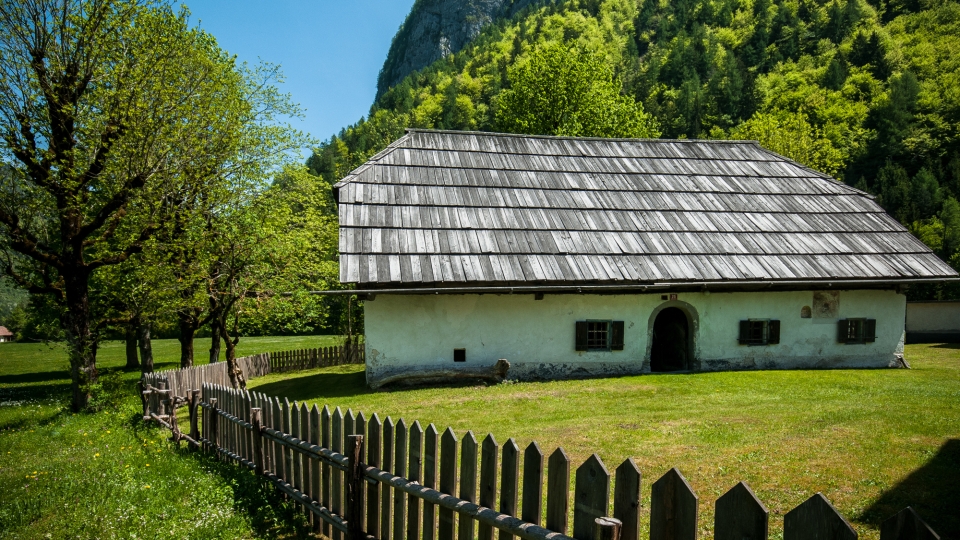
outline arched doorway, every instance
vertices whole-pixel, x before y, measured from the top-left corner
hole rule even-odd
[[[690,364],[690,330],[687,316],[684,311],[676,307],[668,307],[663,309],[657,314],[653,327],[652,343],[650,353],[650,368],[652,372],[659,372],[682,371],[691,369]]]

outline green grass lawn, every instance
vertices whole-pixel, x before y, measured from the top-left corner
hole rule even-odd
[[[268,394],[378,415],[452,428],[459,436],[471,429],[479,439],[491,432],[501,444],[511,436],[523,447],[535,439],[546,454],[561,445],[577,466],[596,451],[611,471],[628,456],[634,459],[643,473],[643,526],[648,524],[650,484],[671,467],[679,467],[700,498],[701,537],[711,538],[714,500],[740,480],[747,482],[769,509],[772,538],[782,537],[783,515],[816,492],[822,492],[853,524],[863,539],[878,539],[880,521],[910,504],[944,537],[960,538],[960,347],[916,345],[906,347],[912,370],[767,371],[638,376],[606,379],[372,392],[364,386],[363,366],[346,366],[264,377],[251,381],[250,387]]]
[[[535,439],[547,453],[562,445],[576,465],[596,451],[611,470],[627,457],[634,458],[643,473],[644,513],[649,511],[650,484],[673,465],[681,469],[700,497],[701,537],[712,537],[713,504],[717,497],[740,480],[747,481],[770,510],[772,538],[782,537],[783,514],[820,490],[851,520],[863,539],[877,539],[880,520],[910,503],[944,537],[960,538],[960,347],[919,345],[906,348],[913,370],[776,371],[643,376],[606,379],[372,392],[365,387],[362,366],[346,366],[269,376],[251,381],[251,387],[269,394],[399,418],[453,428],[459,436],[471,429],[479,438],[491,431],[501,443],[512,436],[522,447]],[[304,534],[303,523],[276,493],[236,467],[171,447],[160,430],[138,421],[139,403],[132,389],[138,373],[123,372],[123,343],[104,343],[99,364],[117,400],[97,415],[66,413],[68,382],[64,350],[46,345],[0,344],[0,538],[239,538],[294,537]],[[330,345],[333,338],[244,338],[238,354]],[[157,369],[175,367],[179,356],[176,340],[154,341]],[[198,357],[206,344],[197,340]]]
[[[98,353],[98,365],[113,398],[104,411],[94,414],[73,414],[67,411],[69,383],[65,350],[59,345],[0,343],[0,538],[252,538],[297,537],[304,535],[304,524],[274,490],[236,467],[184,450],[175,450],[162,431],[139,420],[140,404],[133,388],[140,372],[123,372],[124,348],[121,342],[105,342]],[[335,337],[243,338],[238,347],[238,355],[332,345]],[[175,340],[153,341],[156,369],[175,368],[179,361],[179,343]],[[198,358],[204,358],[205,340],[196,340]]]

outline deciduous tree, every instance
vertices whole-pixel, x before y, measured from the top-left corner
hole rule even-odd
[[[658,137],[659,133],[655,122],[631,96],[621,94],[621,85],[601,56],[582,50],[574,45],[561,42],[545,45],[535,50],[526,58],[519,59],[507,72],[511,87],[500,94],[496,116],[499,129],[507,132],[549,135],[610,137]]]
[[[12,170],[0,187],[0,250],[8,255],[2,269],[30,293],[50,295],[59,307],[61,324],[68,338],[74,409],[84,409],[96,382],[97,319],[104,315],[93,311],[91,303],[91,279],[101,268],[122,263],[141,251],[170,215],[171,205],[183,191],[196,187],[185,185],[184,170],[202,167],[208,158],[206,141],[231,128],[249,114],[240,88],[244,78],[207,33],[189,27],[185,10],[176,14],[170,4],[145,0],[27,0],[0,3],[0,154]]]

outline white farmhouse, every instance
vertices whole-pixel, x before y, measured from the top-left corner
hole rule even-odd
[[[881,209],[872,197],[748,141],[636,140],[544,137],[468,132],[411,130],[335,185],[340,217],[340,277],[368,299],[364,302],[367,380],[373,386],[410,375],[485,368],[507,358],[510,378],[539,379],[677,371],[805,368],[894,367],[902,364],[906,288],[909,284],[956,278],[957,274]]]

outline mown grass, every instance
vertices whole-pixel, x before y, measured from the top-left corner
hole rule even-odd
[[[105,382],[105,409],[98,413],[71,414],[67,409],[69,384],[66,355],[61,345],[0,343],[0,538],[253,538],[298,537],[306,535],[305,524],[273,489],[239,468],[183,449],[176,450],[162,431],[139,420],[140,408],[134,389],[139,372],[123,372],[124,350],[121,342],[107,342],[100,348],[98,365]],[[240,341],[238,355],[334,344],[335,338],[319,337],[249,338]],[[175,367],[179,360],[179,343],[175,340],[155,340],[154,349],[157,369]]]
[[[523,447],[535,439],[546,454],[562,445],[576,467],[595,451],[612,472],[625,458],[633,458],[643,473],[643,527],[648,526],[650,484],[671,467],[678,466],[700,497],[700,527],[703,538],[712,537],[714,500],[740,480],[747,482],[770,510],[771,537],[782,538],[783,515],[816,492],[822,492],[854,525],[863,539],[878,539],[880,521],[910,504],[945,538],[960,538],[960,347],[948,345],[916,345],[906,347],[912,370],[765,371],[641,376],[594,380],[503,384],[491,386],[413,389],[374,392],[365,387],[363,366],[342,366],[293,374],[273,375],[251,381],[250,387],[271,395],[385,416],[453,428],[459,436],[471,429],[479,438],[491,432],[501,443],[511,436]]]

